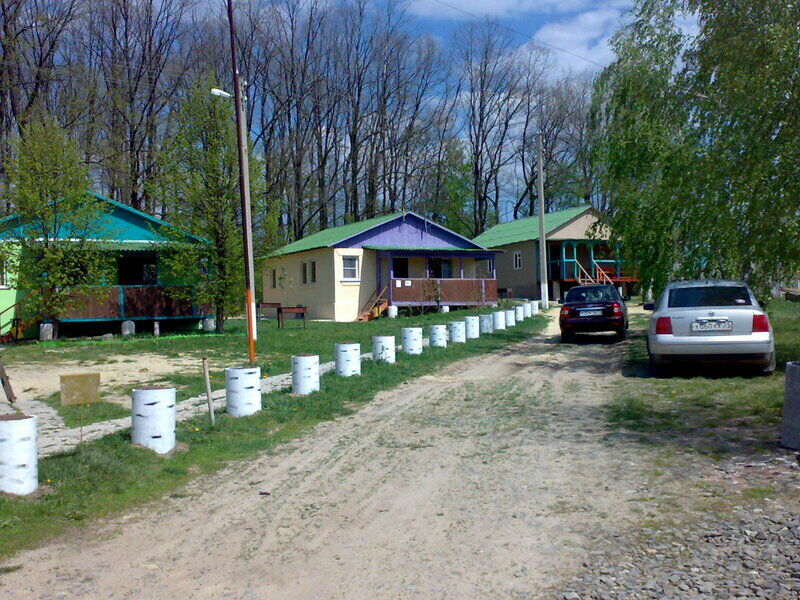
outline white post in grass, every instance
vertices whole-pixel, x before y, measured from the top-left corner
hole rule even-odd
[[[292,393],[299,395],[306,395],[320,390],[319,359],[319,355],[301,354],[292,357]]]
[[[452,343],[462,343],[466,342],[466,325],[464,321],[453,321],[448,324],[449,340]]]
[[[338,376],[348,377],[361,374],[361,347],[359,343],[351,342],[344,342],[335,345],[335,369]]]
[[[475,339],[480,337],[480,321],[478,316],[468,316],[464,318],[465,326],[465,335],[466,339]]]
[[[169,452],[175,447],[176,439],[175,429],[176,419],[176,390],[172,387],[145,387],[132,390],[132,405],[131,438],[133,444],[148,448],[159,454],[165,454]]]
[[[532,317],[532,303],[529,301],[525,301],[522,306],[523,306],[524,314],[524,318],[528,318]]]
[[[515,322],[519,322],[523,321],[525,317],[524,313],[524,309],[522,305],[518,305],[514,307],[515,317]]]
[[[447,325],[430,325],[429,329],[430,347],[447,347]]]
[[[372,342],[373,360],[377,362],[382,362],[392,364],[396,362],[396,357],[395,336],[372,336]]]
[[[505,311],[497,311],[492,313],[493,327],[494,331],[502,330],[506,330],[506,324]]]
[[[23,496],[33,493],[38,486],[37,417],[14,413],[0,415],[0,492]]]
[[[422,354],[423,349],[422,336],[422,327],[408,327],[402,329],[402,351],[407,354],[413,355]]]
[[[492,314],[480,314],[479,317],[479,325],[480,333],[485,334],[490,334],[494,332],[493,321],[494,319]]]
[[[261,367],[235,367],[225,369],[226,387],[226,407],[227,413],[234,417],[242,417],[254,414],[261,410]]]
[[[504,310],[505,314],[505,319],[506,327],[509,328],[515,326],[515,310],[512,309]]]

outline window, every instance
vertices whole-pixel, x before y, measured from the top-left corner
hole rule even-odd
[[[428,261],[429,275],[431,278],[440,279],[447,279],[452,278],[452,263],[450,259],[436,258],[430,258]]]
[[[117,281],[118,285],[157,285],[158,281],[157,262],[157,257],[153,254],[125,254],[117,258]]]
[[[311,260],[310,265],[310,282],[312,283],[316,283],[316,262]]]
[[[522,268],[522,252],[520,251],[515,251],[513,254],[513,268],[514,270],[518,270]]]
[[[276,269],[272,269],[271,272],[271,288],[276,290],[277,286],[277,273]]]
[[[303,284],[309,283],[308,282],[308,266],[306,262],[302,262],[301,265],[301,280]]]
[[[611,302],[620,300],[617,291],[612,286],[596,286],[594,287],[577,287],[569,290],[566,297],[566,302],[600,302],[607,301]]]
[[[676,288],[669,290],[668,307],[715,307],[748,306],[752,305],[751,298],[747,287],[727,285],[729,286],[709,286]]]
[[[394,278],[409,278],[409,263],[408,258],[402,257],[397,257],[393,259],[393,274]]]
[[[359,276],[358,270],[359,264],[359,258],[356,256],[344,256],[342,259],[342,264],[343,268],[342,277],[346,280],[358,280]]]

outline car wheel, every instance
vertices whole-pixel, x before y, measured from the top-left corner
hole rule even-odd
[[[616,331],[617,340],[620,341],[624,341],[627,337],[627,329],[624,327],[617,330]]]
[[[660,377],[664,375],[664,369],[663,365],[656,360],[652,353],[650,353],[648,348],[648,364],[650,372],[653,377]]]
[[[764,376],[769,376],[773,374],[775,370],[777,365],[776,356],[775,352],[771,352],[769,363],[761,369],[761,374]]]
[[[571,343],[573,339],[573,334],[571,333],[562,331],[561,334],[561,343]]]

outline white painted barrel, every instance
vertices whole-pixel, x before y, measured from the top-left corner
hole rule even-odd
[[[440,306],[440,308],[439,312],[442,313],[449,313],[450,309],[449,306]]]
[[[533,300],[535,301],[531,301],[532,310],[532,314],[535,315],[539,314],[540,310],[539,305],[539,301],[537,300]]]
[[[484,334],[488,334],[493,333],[494,329],[493,324],[494,319],[492,314],[480,314],[479,317],[479,325],[480,333]]]
[[[532,305],[530,301],[523,302],[524,318],[528,318],[532,317]]]
[[[480,321],[478,316],[468,316],[464,318],[465,326],[465,335],[467,339],[475,339],[480,337]]]
[[[303,354],[292,356],[292,393],[299,395],[306,395],[320,390],[319,359],[319,355]]]
[[[396,359],[395,336],[373,336],[372,340],[373,360],[386,363],[395,363]]]
[[[393,319],[397,318],[398,314],[398,307],[394,305],[391,305],[387,307],[387,314],[388,318]]]
[[[503,311],[505,312],[505,317],[506,327],[511,327],[515,326],[516,322],[515,315],[515,310],[511,309]]]
[[[402,329],[402,350],[404,353],[414,355],[421,354],[423,350],[422,339],[422,327],[408,327]]]
[[[351,342],[335,343],[335,370],[337,375],[347,377],[361,374],[361,347],[359,343]]]
[[[515,322],[519,322],[523,321],[525,317],[524,313],[524,309],[522,305],[518,305],[514,307],[515,315]]]
[[[492,313],[493,327],[494,331],[506,329],[505,315],[505,311],[499,311]]]
[[[203,332],[208,333],[212,333],[216,331],[216,325],[215,318],[210,317],[202,318],[201,327]]]
[[[146,447],[160,454],[168,453],[175,447],[176,439],[175,431],[176,415],[176,390],[172,387],[144,387],[132,390],[132,418],[131,439],[133,444]]]
[[[466,342],[466,326],[465,321],[455,321],[448,323],[449,341],[452,343],[462,343]]]
[[[38,487],[37,423],[37,417],[20,414],[0,415],[0,492],[16,495],[27,495],[33,493]]]
[[[130,336],[135,335],[136,328],[134,321],[126,320],[121,322],[121,336]]]
[[[431,325],[429,328],[430,346],[435,347],[446,347],[447,345],[448,334],[446,325]]]
[[[242,417],[254,414],[261,410],[261,367],[235,367],[225,369],[226,385],[226,407],[227,413],[234,417]]]

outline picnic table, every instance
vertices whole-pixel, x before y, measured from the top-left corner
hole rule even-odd
[[[284,314],[291,314],[300,315],[303,322],[303,327],[306,328],[307,318],[307,307],[301,306],[296,306],[292,307],[286,306],[277,306],[278,327],[279,329],[284,327]]]

